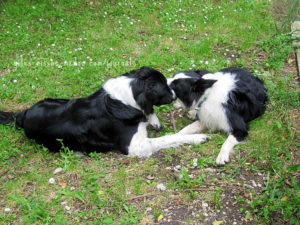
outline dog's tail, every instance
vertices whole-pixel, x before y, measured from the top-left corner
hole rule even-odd
[[[17,128],[23,128],[23,124],[25,113],[26,115],[26,109],[25,111],[19,112],[8,112],[0,111],[0,124],[1,124],[5,125],[10,124],[15,122]]]
[[[16,113],[12,112],[6,112],[0,111],[0,124],[6,125],[14,122],[14,119],[16,115]]]

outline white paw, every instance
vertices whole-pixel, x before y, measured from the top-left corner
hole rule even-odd
[[[152,127],[156,130],[160,130],[161,129],[161,125],[158,118],[157,118],[156,114],[151,114],[149,117],[149,122]]]
[[[216,160],[216,164],[219,165],[224,165],[230,161],[229,153],[223,152],[221,151],[218,156]]]
[[[187,115],[189,119],[193,120],[197,120],[196,114],[197,116],[198,111],[194,109],[195,110],[192,110],[188,111],[188,115]]]
[[[202,134],[193,134],[194,138],[194,144],[202,144],[206,142],[211,139],[209,136]]]
[[[182,104],[181,104],[177,99],[173,105],[175,109],[178,109],[183,108]]]

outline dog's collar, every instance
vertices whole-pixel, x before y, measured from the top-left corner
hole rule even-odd
[[[195,119],[198,120],[199,119],[198,114],[198,112],[201,106],[207,99],[209,95],[209,91],[208,93],[206,93],[204,97],[199,102],[195,108],[195,109],[197,112],[195,116]]]

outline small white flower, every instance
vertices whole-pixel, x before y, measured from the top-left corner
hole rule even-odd
[[[19,28],[22,26],[18,25],[18,29]]]
[[[39,21],[42,21],[44,19],[40,18],[39,17]]]
[[[62,22],[65,20],[61,19]]]
[[[197,165],[198,159],[196,158],[194,159],[193,160],[193,166],[196,167],[197,167],[198,163]]]
[[[17,80],[15,79],[14,78],[13,83],[17,83]]]
[[[104,14],[107,15],[107,12],[105,10]]]
[[[113,48],[110,48],[111,51],[113,51]]]
[[[172,40],[172,37],[171,37],[168,39]]]
[[[82,64],[85,65],[86,63],[86,61],[82,61]]]
[[[133,25],[133,22],[130,22],[131,25]]]
[[[75,188],[76,187],[72,186],[70,188],[71,191],[75,190]]]
[[[195,63],[194,65],[193,63],[192,67],[196,67]]]
[[[56,66],[59,68],[62,68],[62,66],[60,65]]]
[[[55,44],[55,43],[53,43],[52,45],[54,48]]]
[[[42,45],[40,44],[39,42],[37,45],[38,47]]]
[[[66,205],[65,208],[68,212],[71,208],[70,207]]]
[[[79,38],[80,42],[82,39],[83,38]]]
[[[34,9],[36,9],[36,7],[34,6],[31,7]]]
[[[77,66],[78,65],[76,61],[72,64],[75,66]]]
[[[205,64],[208,65],[210,63],[207,61],[205,61]]]
[[[33,85],[30,87],[34,90],[35,89],[35,85]]]
[[[12,210],[9,208],[4,208],[4,212],[10,212]]]
[[[15,67],[16,66],[19,66],[19,62],[14,62]]]
[[[55,179],[54,178],[50,178],[49,181],[50,184],[54,184],[55,183]]]

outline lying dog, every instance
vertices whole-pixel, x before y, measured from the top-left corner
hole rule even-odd
[[[159,72],[149,67],[142,67],[141,69],[132,71],[116,78],[109,79],[98,91],[87,97],[69,100],[65,99],[46,99],[39,102],[28,109],[18,113],[4,112],[0,111],[0,124],[8,124],[16,121],[16,126],[20,128],[24,128],[26,136],[45,146],[50,150],[57,151],[61,148],[61,143],[56,139],[62,139],[64,145],[74,150],[85,151],[92,151],[105,152],[111,150],[119,150],[123,153],[131,156],[146,157],[150,156],[155,152],[163,148],[175,147],[185,143],[194,144],[199,144],[205,142],[209,138],[205,135],[197,134],[192,136],[176,134],[157,138],[148,138],[146,128],[148,124],[147,118],[149,118],[149,123],[158,129],[160,126],[159,121],[154,113],[153,106],[159,106],[165,104],[170,104],[175,98],[174,92],[168,87],[166,78]]]
[[[229,156],[233,151],[234,146],[241,142],[248,134],[248,122],[260,116],[265,112],[267,99],[268,100],[265,88],[262,81],[243,68],[227,68],[215,73],[211,73],[207,70],[189,71],[182,72],[175,74],[173,78],[168,79],[168,84],[175,92],[178,99],[174,107],[182,106],[189,110],[189,117],[197,120],[180,131],[179,134],[190,134],[199,133],[206,129],[213,131],[220,130],[230,134],[223,145],[216,161],[217,165],[223,165],[229,161]]]

